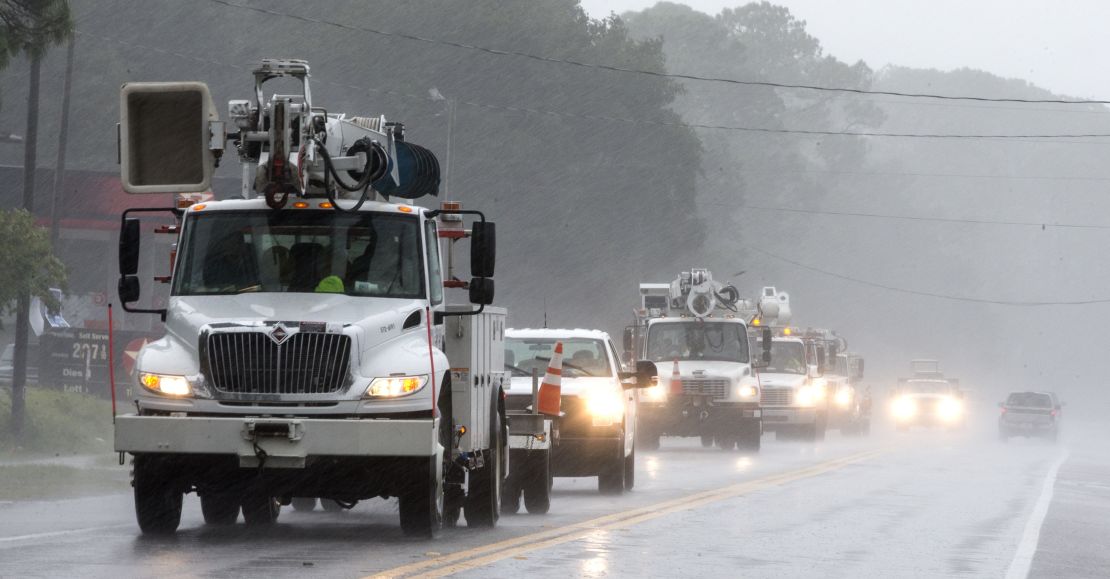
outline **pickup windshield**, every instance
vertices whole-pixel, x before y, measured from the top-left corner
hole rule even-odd
[[[424,282],[419,222],[418,217],[369,212],[346,214],[328,210],[286,210],[282,211],[225,211],[195,214],[188,220],[180,251],[181,262],[175,276],[174,295],[216,295],[252,292],[339,293],[356,296],[406,298],[423,298]]]
[[[749,361],[748,344],[745,327],[738,323],[691,321],[658,323],[650,326],[647,347],[646,357],[655,362],[675,360],[696,360],[738,362],[745,363]]]
[[[603,341],[595,339],[575,338],[560,339],[548,338],[508,338],[505,343],[505,366],[515,376],[530,376],[534,368],[541,379],[546,371],[557,341],[563,342],[563,375],[567,377],[579,377],[583,376],[604,377],[612,376],[612,371]]]

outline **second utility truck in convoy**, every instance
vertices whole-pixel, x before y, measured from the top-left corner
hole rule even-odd
[[[707,269],[685,271],[670,284],[640,284],[640,305],[635,309],[635,323],[626,329],[624,344],[627,358],[642,358],[656,363],[659,368],[659,383],[640,396],[638,438],[642,449],[658,448],[661,436],[700,436],[703,446],[716,445],[723,449],[741,448],[756,451],[760,448],[763,424],[759,385],[754,373],[746,325],[757,310],[752,301],[742,299],[734,286],[715,281]]]
[[[243,170],[242,198],[166,208],[178,224],[161,229],[177,235],[176,256],[171,256],[170,297],[164,309],[139,308],[140,283],[137,277],[142,210],[126,210],[121,223],[119,296],[127,311],[159,314],[165,323],[165,336],[144,346],[137,356],[135,412],[116,418],[115,449],[132,455],[135,510],[143,533],[172,533],[179,525],[184,493],[197,492],[206,524],[233,524],[241,511],[248,526],[274,523],[281,506],[299,497],[329,499],[345,506],[374,497],[398,497],[401,528],[408,535],[429,536],[464,513],[468,526],[493,526],[499,518],[502,481],[507,470],[506,419],[503,402],[505,310],[487,307],[493,299],[494,229],[481,213],[452,207],[432,211],[405,201],[438,192],[439,166],[432,152],[406,141],[403,125],[377,117],[351,117],[327,112],[310,99],[308,64],[297,60],[265,60],[255,71],[254,99],[229,103],[235,132],[227,135],[203,83],[128,83],[121,93],[121,151],[123,187],[131,193],[175,193],[207,190],[216,159],[229,139],[235,144]],[[441,265],[440,240],[469,238],[472,281],[446,280]],[[300,90],[264,99],[264,83],[277,77]],[[444,287],[468,288],[471,305],[447,306]],[[468,231],[461,217],[477,217]]]

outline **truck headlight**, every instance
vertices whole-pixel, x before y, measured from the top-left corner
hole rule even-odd
[[[610,426],[621,421],[624,413],[625,402],[622,394],[608,390],[600,390],[586,394],[586,409],[592,418],[593,426]]]
[[[816,388],[810,385],[803,385],[796,390],[795,402],[801,406],[813,406],[817,398],[818,393]]]
[[[906,397],[902,397],[895,400],[892,405],[892,411],[895,418],[899,420],[907,420],[915,416],[918,410],[917,404],[913,399]]]
[[[396,376],[375,378],[368,387],[366,395],[370,397],[377,397],[381,398],[405,396],[416,392],[423,388],[427,382],[428,375],[418,375],[416,376]]]
[[[644,390],[644,396],[651,402],[664,402],[667,398],[667,391],[665,385],[656,380],[655,379],[652,386]]]
[[[153,373],[142,372],[139,376],[139,383],[147,390],[154,393],[166,396],[177,397],[183,397],[190,396],[193,392],[192,387],[187,378],[183,376],[173,375],[165,375]]]
[[[937,414],[940,419],[944,421],[953,421],[959,418],[963,411],[962,403],[958,400],[953,398],[944,398],[937,404]]]
[[[838,390],[834,398],[834,401],[838,407],[843,408],[847,408],[851,404],[852,398],[852,394],[848,389]]]
[[[738,388],[737,393],[740,398],[755,398],[758,394],[758,389],[754,385],[748,384],[743,384]]]

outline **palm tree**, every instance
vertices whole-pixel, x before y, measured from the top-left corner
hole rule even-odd
[[[72,37],[74,26],[68,0],[0,0],[0,70],[6,66],[11,57],[26,54],[30,60],[25,143],[23,206],[29,212],[34,212],[35,175],[37,147],[41,61],[51,46],[59,44]],[[17,440],[22,437],[23,430],[30,295],[25,292],[17,300],[16,330],[13,360],[11,423],[12,433]]]

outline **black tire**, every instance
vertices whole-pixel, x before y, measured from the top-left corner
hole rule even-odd
[[[510,471],[503,484],[501,498],[501,514],[512,515],[518,513],[521,505],[521,496],[524,491],[525,479],[528,475],[531,465],[527,459],[529,451],[519,449],[510,451]]]
[[[242,498],[241,505],[244,520],[247,525],[252,526],[266,526],[273,525],[279,517],[281,505],[275,497],[250,494]]]
[[[410,483],[399,497],[399,512],[402,531],[406,536],[418,538],[431,539],[438,535],[444,523],[444,496],[441,478],[438,473],[437,462],[438,456],[432,455],[415,464],[412,470]]]
[[[460,520],[465,499],[465,494],[460,487],[445,488],[444,507],[444,526],[451,528],[455,528]]]
[[[200,496],[201,507],[204,520],[206,524],[216,526],[226,526],[235,524],[238,518],[240,508],[238,497],[224,493],[207,492]]]
[[[324,511],[329,512],[341,512],[347,510],[344,506],[338,503],[337,501],[329,499],[321,499],[320,503]]]
[[[758,423],[753,427],[748,427],[741,437],[738,443],[738,447],[745,452],[758,453],[761,448],[762,431]]]
[[[544,514],[549,513],[552,487],[551,464],[551,451],[533,451],[528,458],[528,469],[522,481],[522,488],[525,507],[529,514]]]
[[[153,535],[167,535],[175,532],[180,524],[184,493],[175,479],[174,473],[165,467],[163,462],[155,458],[147,457],[136,457],[134,461],[134,477],[133,486],[136,517],[141,533]]]
[[[737,437],[729,435],[716,436],[716,444],[718,448],[724,451],[731,451],[737,447]]]
[[[635,445],[633,445],[633,449],[629,455],[624,458],[624,468],[625,472],[624,477],[624,487],[625,491],[630,491],[634,488],[635,482]]]
[[[620,443],[616,455],[609,459],[607,464],[603,465],[602,470],[599,474],[598,479],[598,486],[600,494],[609,495],[618,495],[624,492],[625,488],[625,480],[624,482],[625,471],[623,451],[623,443]]]
[[[496,401],[494,401],[491,408],[490,435],[491,447],[488,452],[486,464],[481,468],[471,471],[468,483],[468,490],[464,508],[464,513],[468,527],[479,527],[492,528],[496,526],[501,512],[501,496],[505,466],[504,462],[505,450],[504,423]]]
[[[317,499],[314,497],[294,497],[291,502],[291,504],[294,510],[300,512],[311,512],[317,507]]]
[[[715,443],[715,438],[711,435],[701,435],[700,439],[702,448],[711,448]]]

